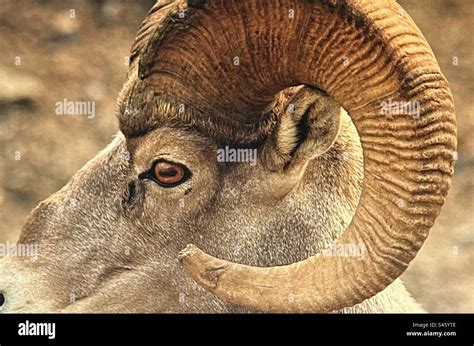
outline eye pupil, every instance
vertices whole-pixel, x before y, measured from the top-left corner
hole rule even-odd
[[[163,169],[157,173],[159,174],[157,175],[164,177],[173,177],[177,175],[178,175],[178,173],[176,169]]]

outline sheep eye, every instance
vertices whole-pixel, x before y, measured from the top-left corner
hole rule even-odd
[[[151,170],[139,176],[142,179],[149,179],[157,183],[163,187],[174,187],[179,185],[185,182],[191,175],[190,171],[184,165],[172,162],[160,160],[155,162]]]

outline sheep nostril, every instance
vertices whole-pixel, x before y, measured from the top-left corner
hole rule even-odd
[[[5,302],[5,297],[3,293],[0,293],[0,306],[1,308],[4,304]]]

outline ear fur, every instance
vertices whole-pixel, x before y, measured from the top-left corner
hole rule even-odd
[[[341,107],[336,102],[319,90],[305,86],[297,89],[284,106],[274,130],[265,143],[262,150],[262,158],[265,166],[272,171],[279,171],[303,165],[328,151],[336,140],[340,128],[341,118]]]

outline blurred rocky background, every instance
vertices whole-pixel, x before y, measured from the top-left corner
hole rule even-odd
[[[0,0],[0,113],[0,242],[15,241],[28,212],[40,201],[63,186],[75,172],[109,142],[118,129],[114,113],[115,101],[127,71],[127,59],[137,28],[154,1],[114,0],[37,0]],[[445,206],[426,243],[403,277],[413,295],[429,312],[474,312],[474,237],[473,233],[474,117],[474,82],[473,77],[474,59],[472,39],[474,35],[474,2],[467,0],[399,0],[401,4],[416,22],[429,41],[452,88],[456,104],[459,129],[459,158],[452,188]],[[55,115],[55,103],[64,99],[76,101],[95,101],[95,117]]]

